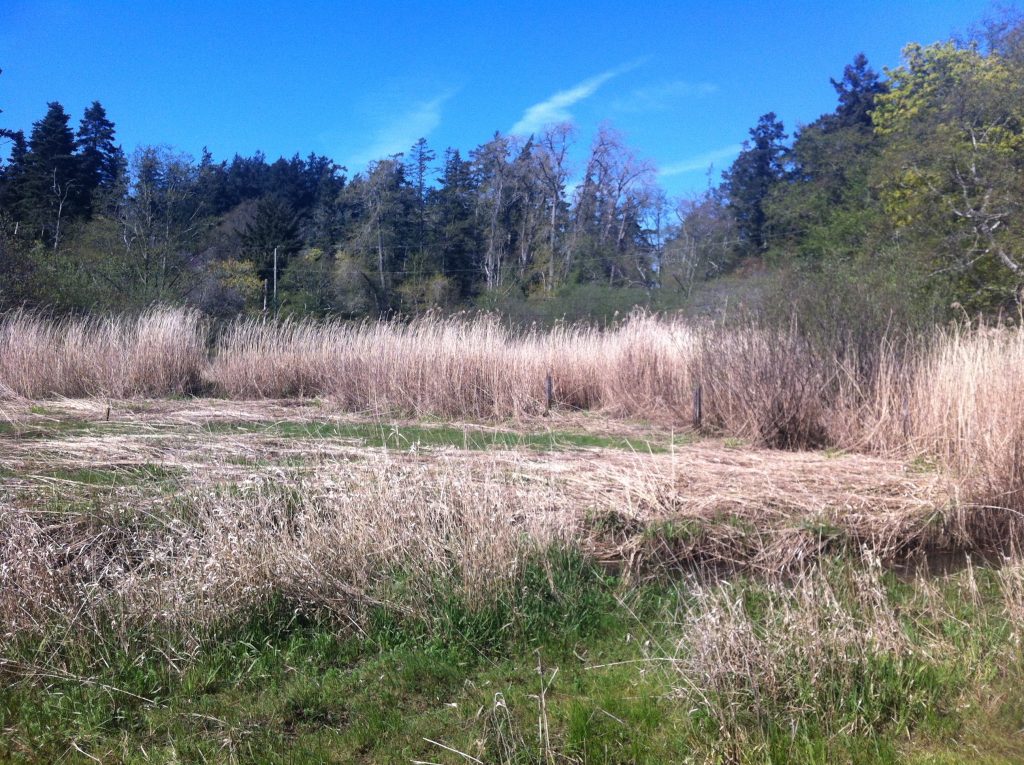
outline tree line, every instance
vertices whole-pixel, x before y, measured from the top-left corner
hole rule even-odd
[[[573,163],[576,130],[569,124],[553,125],[528,138],[498,134],[464,154],[454,147],[439,155],[422,138],[405,153],[381,158],[353,175],[329,157],[313,154],[269,161],[262,153],[218,161],[206,150],[198,160],[165,147],[143,146],[127,157],[116,141],[116,128],[98,101],[87,107],[76,127],[62,105],[53,101],[29,132],[0,127],[8,157],[0,167],[0,309],[25,305],[64,311],[131,309],[159,302],[186,302],[218,318],[247,313],[328,314],[356,318],[474,307],[589,314],[639,303],[660,308],[686,307],[726,283],[768,311],[799,308],[820,323],[932,322],[959,312],[1014,312],[1024,293],[1024,23],[1006,13],[966,38],[904,48],[902,65],[879,74],[861,54],[832,82],[836,108],[789,134],[774,112],[759,117],[737,158],[702,195],[671,200],[658,185],[656,171],[608,124],[599,128],[582,163]]]

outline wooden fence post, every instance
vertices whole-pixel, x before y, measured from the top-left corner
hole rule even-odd
[[[702,426],[702,385],[698,384],[694,390],[693,399],[693,425],[696,431],[700,431]]]
[[[550,371],[546,375],[545,385],[546,397],[546,405],[545,414],[550,413],[553,403],[553,380]]]
[[[902,424],[903,436],[905,440],[909,440],[911,432],[911,425],[909,403],[908,397],[905,393],[902,400]]]

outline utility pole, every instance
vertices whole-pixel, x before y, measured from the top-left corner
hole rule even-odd
[[[277,317],[279,313],[278,303],[277,284],[278,262],[278,248],[275,246],[273,256],[273,302],[275,313],[275,317]]]

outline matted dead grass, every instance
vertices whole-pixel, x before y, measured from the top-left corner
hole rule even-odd
[[[948,522],[957,506],[955,485],[936,470],[917,469],[900,460],[854,453],[789,452],[734,445],[720,439],[706,439],[659,455],[613,449],[563,449],[541,453],[513,448],[479,451],[413,445],[407,449],[369,449],[355,438],[280,436],[269,426],[275,422],[353,422],[351,415],[332,417],[315,405],[298,406],[276,402],[226,404],[218,401],[138,402],[125,410],[113,410],[108,423],[104,401],[57,401],[44,413],[20,410],[12,418],[29,433],[34,424],[69,416],[110,426],[110,430],[4,438],[0,466],[10,474],[5,488],[30,486],[40,476],[84,470],[124,471],[152,465],[179,472],[178,486],[195,489],[277,475],[288,481],[303,480],[305,488],[327,483],[341,475],[357,479],[361,472],[414,465],[429,473],[452,473],[556,490],[560,503],[576,511],[579,527],[612,513],[625,525],[699,521],[733,526],[741,537],[770,535],[786,528],[821,530],[830,525],[892,553],[920,538],[929,544],[955,543]],[[212,422],[267,423],[268,429],[225,433],[204,429]],[[600,427],[590,420],[591,430],[639,435],[642,426]],[[551,501],[550,495],[541,503],[524,496],[519,514]]]
[[[471,598],[488,598],[514,584],[526,561],[551,545],[576,548],[628,577],[645,577],[688,568],[727,567],[774,573],[801,569],[829,553],[848,550],[895,562],[917,551],[957,552],[1018,547],[1022,528],[1011,511],[960,502],[956,480],[929,465],[858,453],[778,451],[709,438],[660,453],[594,448],[468,450],[452,447],[370,448],[356,438],[282,435],[271,427],[224,431],[208,427],[211,422],[332,422],[316,404],[137,401],[110,406],[104,401],[72,401],[6,407],[14,426],[0,436],[0,614],[19,629],[32,629],[55,618],[114,612],[126,623],[165,621],[196,623],[219,619],[273,592],[356,619],[365,606],[386,601],[399,573],[403,587],[421,588],[425,599],[438,577],[459,584]],[[590,420],[591,429],[616,429]],[[404,609],[416,603],[403,595]]]

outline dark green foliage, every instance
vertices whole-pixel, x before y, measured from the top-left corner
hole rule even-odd
[[[11,214],[15,222],[26,225],[29,231],[54,249],[59,246],[62,230],[67,227],[69,221],[85,212],[86,189],[82,183],[79,160],[75,153],[74,135],[69,125],[69,117],[59,102],[50,102],[46,116],[34,124],[27,145],[23,146],[16,140],[9,166],[5,171],[5,196],[9,201]]]
[[[302,247],[297,216],[290,203],[281,197],[271,195],[263,198],[256,205],[254,219],[241,234],[241,243],[246,256],[256,264],[258,276],[266,281],[277,279],[287,266],[289,259]]]
[[[77,133],[76,145],[78,150],[81,185],[88,198],[91,212],[97,199],[93,199],[104,194],[111,195],[116,191],[126,168],[126,162],[123,151],[114,142],[115,130],[114,124],[107,118],[105,110],[98,101],[94,101],[84,114]]]
[[[866,56],[862,53],[857,53],[852,64],[845,67],[842,80],[829,80],[837,93],[839,103],[834,114],[826,117],[828,124],[827,129],[831,130],[847,127],[853,127],[869,132],[872,127],[871,113],[874,109],[876,96],[886,92],[889,88],[869,65]]]
[[[744,143],[744,148],[729,170],[724,174],[722,188],[735,221],[744,252],[750,255],[764,250],[768,244],[764,204],[773,186],[782,179],[784,171],[783,162],[786,136],[782,123],[772,111],[760,117],[756,126],[750,130],[751,139]]]
[[[458,150],[449,148],[445,156],[445,162],[438,189],[431,191],[428,197],[428,206],[430,219],[433,225],[432,260],[439,273],[450,276],[458,286],[460,297],[470,296],[479,274],[474,266],[474,257],[479,247],[479,231],[474,220],[474,202],[477,189],[470,162],[463,160]]]

